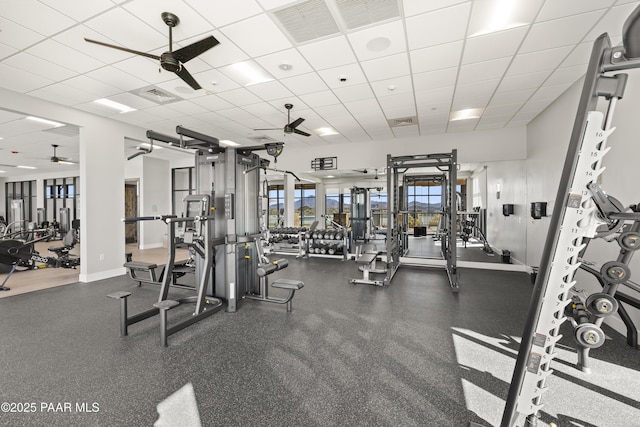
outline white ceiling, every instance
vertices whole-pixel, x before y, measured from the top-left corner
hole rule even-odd
[[[81,2],[60,0],[0,0],[0,87],[106,117],[173,135],[176,124],[245,145],[256,145],[255,137],[283,138],[283,131],[256,131],[252,128],[281,128],[286,122],[285,103],[293,103],[292,120],[303,116],[306,120],[299,128],[312,134],[310,138],[288,135],[285,141],[309,146],[392,139],[526,125],[584,73],[593,40],[605,31],[619,44],[623,22],[640,1],[618,0],[508,0],[522,26],[478,36],[492,18],[486,13],[489,0],[236,0],[227,2],[204,0],[94,0]],[[0,112],[0,165],[34,165],[43,170],[50,166],[51,144],[59,144],[58,155],[78,159],[78,136],[56,134],[23,119],[25,112]],[[168,29],[159,15],[166,10],[178,15],[181,21],[173,31],[174,50],[213,34],[220,44],[184,65],[204,88],[196,92],[150,59],[85,42],[85,37],[159,55],[168,49]],[[249,60],[261,66],[273,80],[245,87],[229,72],[232,64]],[[150,85],[183,99],[164,106],[132,93]],[[449,112],[465,108],[485,108],[480,119],[449,122]],[[138,109],[123,115],[92,103],[97,98],[108,98]],[[417,125],[390,128],[388,120],[417,116]],[[334,127],[338,135],[317,136],[315,128]],[[325,8],[325,15],[314,15],[310,6]],[[293,24],[282,24],[282,16],[292,19]],[[290,70],[281,70],[282,63],[290,64]]]

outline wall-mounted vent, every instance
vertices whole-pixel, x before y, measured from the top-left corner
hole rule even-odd
[[[399,11],[398,0],[335,0],[336,7],[344,24],[347,29],[353,29],[390,19],[399,17]]]
[[[182,98],[170,93],[163,90],[155,86],[148,86],[143,88],[133,91],[131,93],[156,103],[163,105],[175,102],[182,100]]]
[[[273,12],[273,14],[283,29],[287,31],[293,40],[298,43],[306,42],[337,33],[340,31],[324,0],[309,0]]]
[[[417,125],[418,121],[417,116],[410,116],[412,117],[397,118],[389,119],[387,120],[390,127],[394,128],[395,127],[400,127],[413,125]]]

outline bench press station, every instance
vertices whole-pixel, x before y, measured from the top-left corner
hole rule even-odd
[[[363,272],[363,277],[360,279],[349,279],[349,283],[354,284],[366,284],[378,286],[383,286],[384,282],[381,280],[374,280],[370,278],[370,273],[379,274],[385,273],[385,270],[376,268],[376,262],[379,254],[375,244],[371,243],[365,243],[358,248],[361,250],[361,255],[356,254],[356,263],[361,271]]]

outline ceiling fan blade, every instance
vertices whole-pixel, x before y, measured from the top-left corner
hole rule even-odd
[[[297,129],[293,129],[293,132],[300,135],[306,136],[308,137],[312,135],[308,133]]]
[[[177,75],[190,86],[195,90],[201,89],[201,87],[198,83],[187,70],[185,67],[181,67],[179,70],[175,71],[176,76]]]
[[[288,125],[290,128],[294,129],[298,126],[303,122],[306,120],[303,118],[298,118],[293,122]]]
[[[173,52],[173,56],[181,62],[185,63],[201,54],[219,44],[219,41],[212,36],[206,38],[177,50]]]
[[[152,59],[159,60],[161,59],[160,56],[155,55],[126,48],[106,43],[85,38],[84,37],[85,41],[96,44],[131,53],[138,55],[144,56]]]

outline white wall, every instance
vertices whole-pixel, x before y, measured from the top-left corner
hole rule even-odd
[[[171,214],[171,169],[168,161],[153,158],[145,156],[138,156],[142,157],[143,171],[141,182],[140,201],[141,213],[140,211],[139,216],[149,216]],[[167,227],[165,223],[161,221],[144,221],[140,225],[139,248],[144,249],[162,247],[167,233]]]
[[[582,86],[581,80],[573,86],[551,105],[528,126],[528,157],[527,161],[529,196],[530,201],[549,201],[548,214],[551,215],[559,181]],[[626,206],[640,202],[635,163],[640,156],[638,109],[640,102],[640,70],[630,70],[628,83],[624,98],[618,104],[613,122],[616,130],[609,139],[607,144],[612,150],[603,158],[603,165],[607,168],[602,176],[602,188],[608,194],[618,199]],[[528,225],[527,233],[528,265],[538,265],[543,250],[549,224],[548,219]],[[601,239],[596,239],[589,244],[585,259],[600,264],[615,259],[620,249],[615,241],[608,243]],[[580,271],[576,274],[577,288],[584,289],[589,293],[601,290],[595,279]],[[640,260],[637,256],[630,264],[632,281],[640,272]],[[609,323],[623,333],[624,328],[620,320],[616,318]],[[631,314],[635,319],[636,323],[640,324],[640,313],[633,309]],[[638,295],[624,288],[624,292],[638,297]]]

